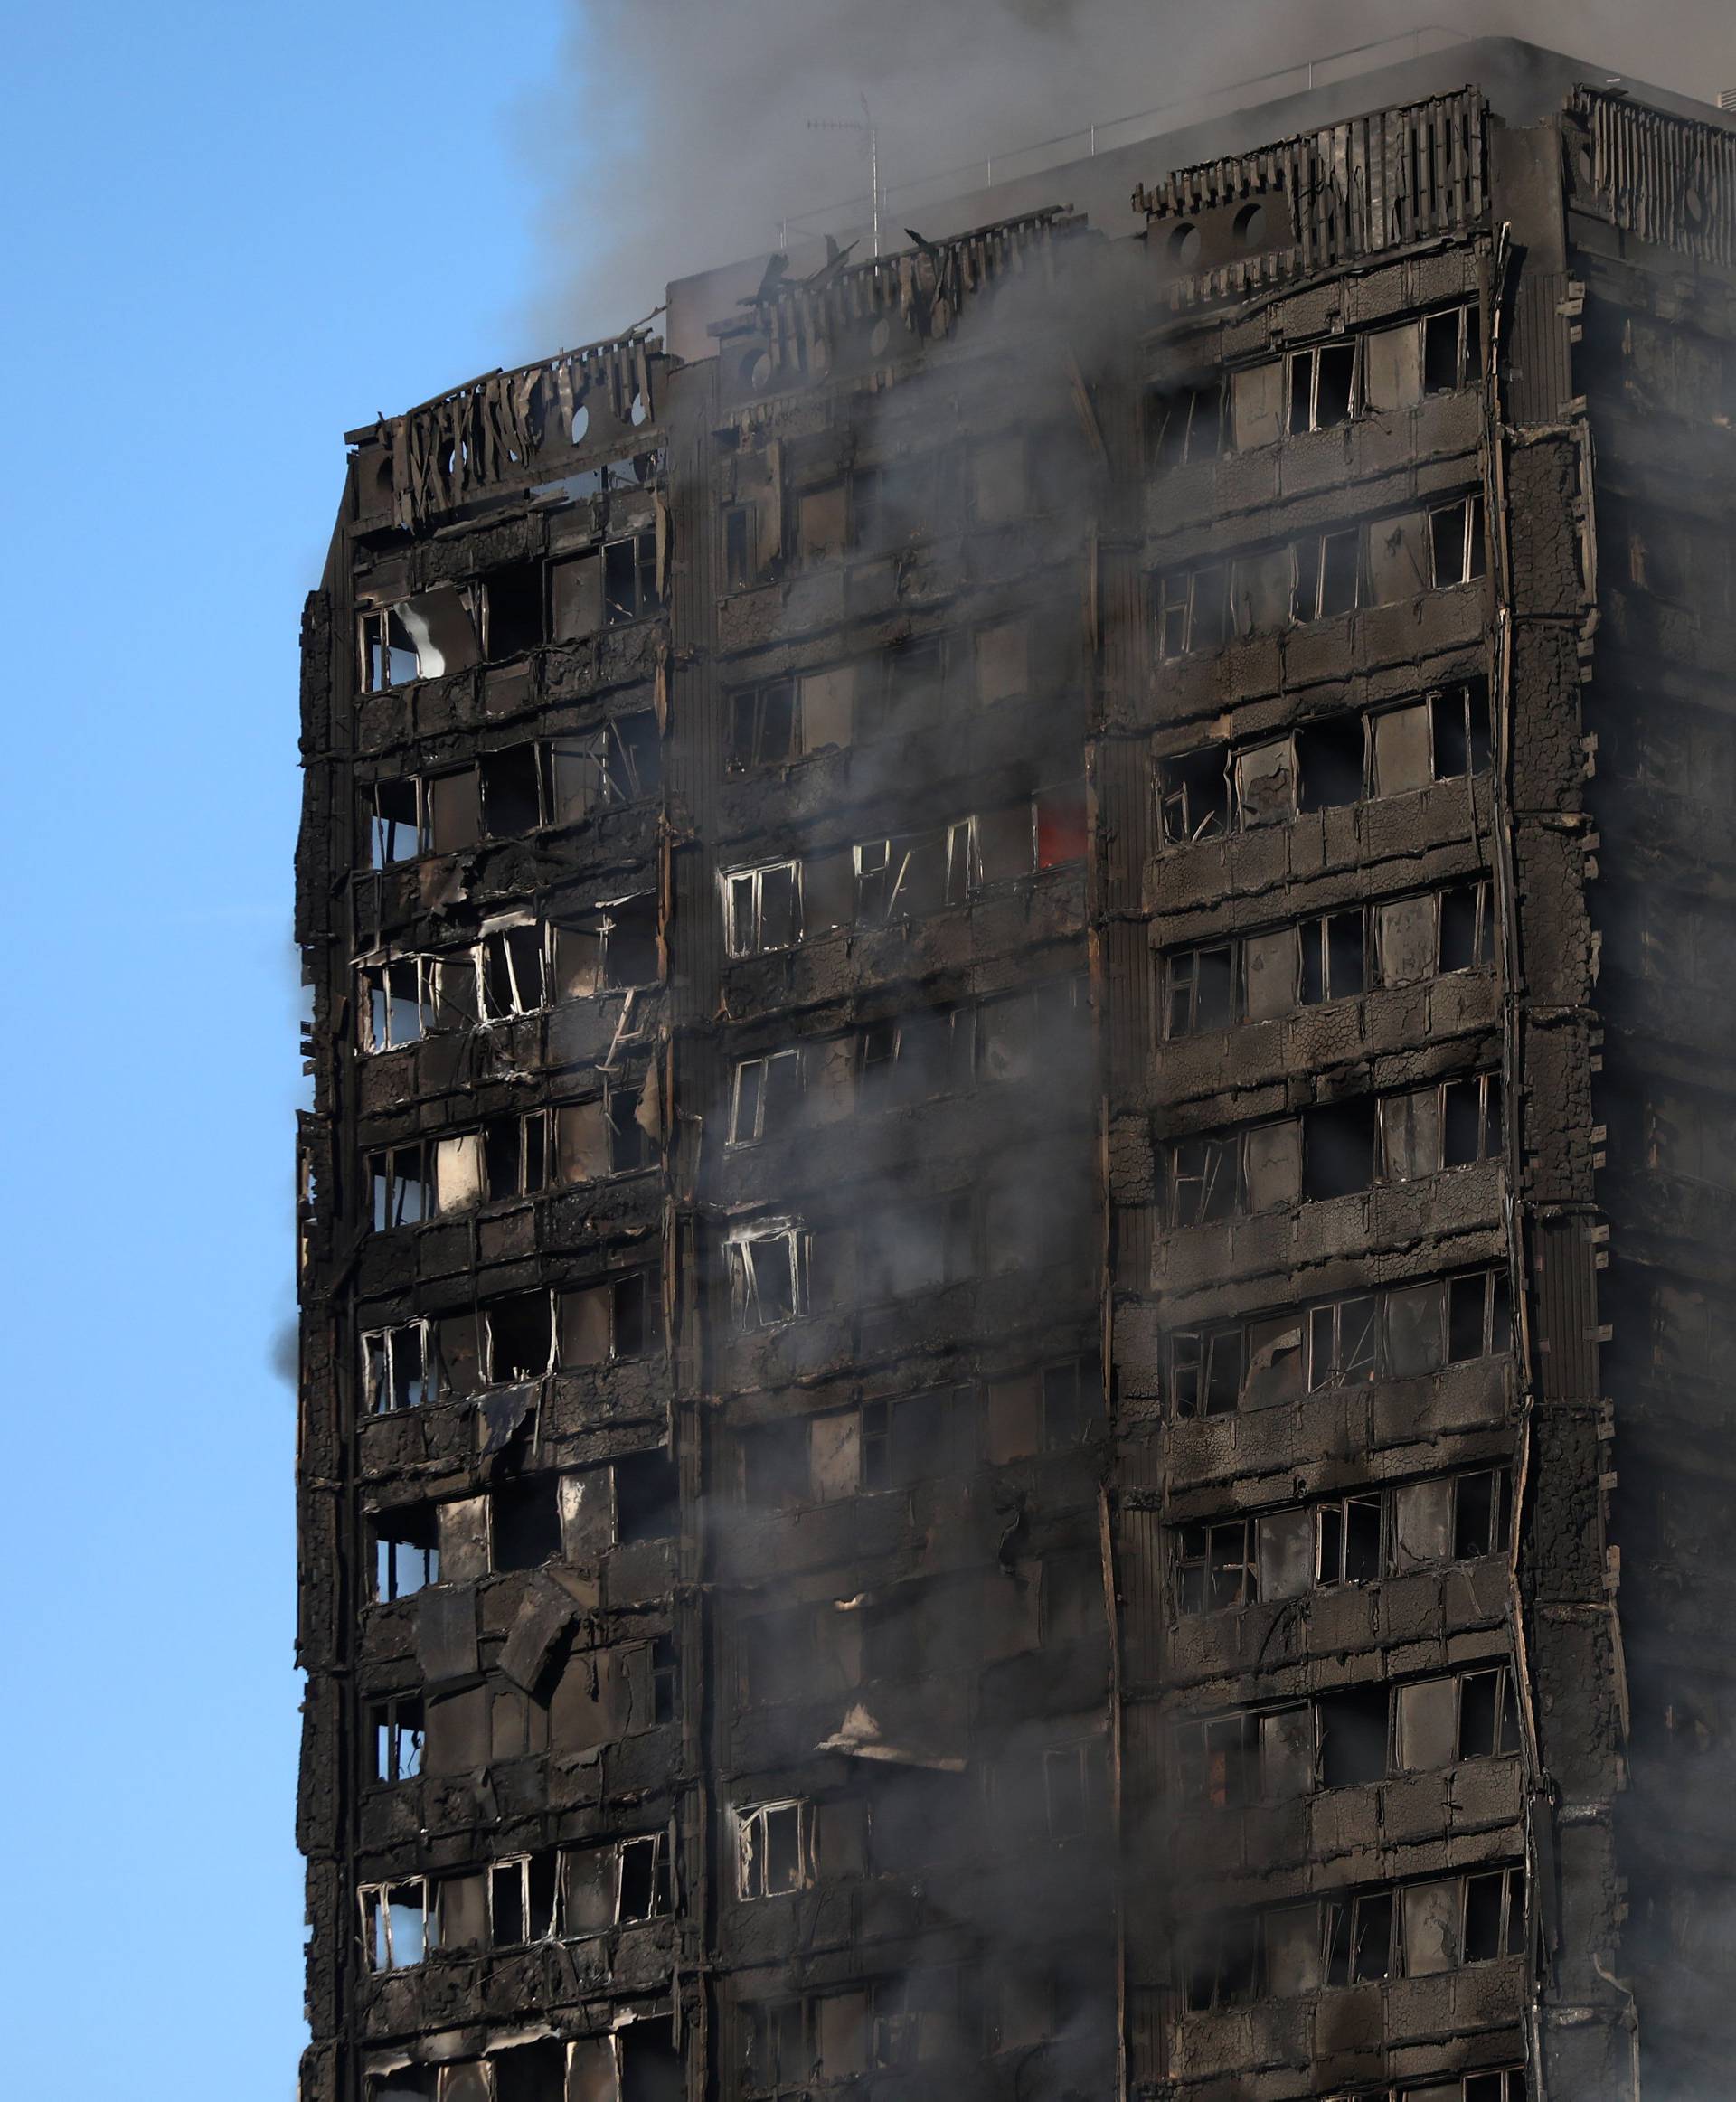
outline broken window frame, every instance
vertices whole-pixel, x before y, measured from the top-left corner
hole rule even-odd
[[[1203,459],[1217,459],[1225,450],[1225,382],[1221,376],[1194,384],[1149,391],[1146,397],[1147,465],[1154,474]]]
[[[1351,613],[1367,604],[1363,530],[1360,525],[1323,527],[1290,542],[1292,568],[1291,625],[1303,625]]]
[[[1206,2012],[1250,2003],[1258,1994],[1261,1966],[1260,1913],[1225,1913],[1194,1924],[1177,1946],[1176,1997],[1180,2006],[1191,2012]]]
[[[966,818],[937,830],[877,837],[855,843],[852,849],[854,925],[866,928],[881,928],[966,901],[970,868],[969,853],[974,820]],[[932,884],[932,894],[923,900],[918,898],[925,878]]]
[[[1511,1550],[1513,1480],[1511,1467],[1504,1465],[1488,1467],[1459,1468],[1451,1474],[1453,1540],[1448,1560],[1457,1562],[1506,1556]],[[1466,1510],[1474,1491],[1487,1501],[1481,1514],[1474,1503]]]
[[[429,1221],[435,1215],[426,1144],[420,1139],[392,1146],[370,1150],[364,1156],[364,1170],[370,1193],[368,1211],[369,1231],[377,1234]]]
[[[1222,1222],[1245,1215],[1247,1202],[1244,1171],[1245,1133],[1240,1130],[1230,1133],[1201,1133],[1174,1139],[1165,1145],[1166,1192],[1165,1225],[1171,1231]]]
[[[429,1319],[422,1316],[409,1322],[361,1331],[363,1412],[370,1416],[388,1414],[401,1409],[428,1405],[439,1398],[439,1367]],[[399,1360],[408,1350],[412,1337],[416,1368],[401,1381]],[[406,1399],[394,1399],[402,1390]]]
[[[1156,580],[1154,616],[1157,657],[1170,663],[1199,651],[1222,648],[1231,637],[1229,561],[1222,561],[1160,573]]]
[[[616,626],[659,616],[664,608],[664,597],[659,586],[656,529],[646,526],[605,540],[599,551],[603,569],[604,626]],[[631,548],[630,555],[623,557],[615,553],[621,548]]]
[[[730,744],[727,768],[732,774],[791,764],[804,756],[801,717],[801,679],[795,674],[787,674],[736,689],[730,698]],[[769,719],[774,728],[780,719],[783,730],[781,743],[768,730]]]
[[[1435,783],[1484,778],[1493,770],[1494,756],[1493,714],[1487,681],[1479,678],[1459,681],[1429,693],[1431,774]],[[1442,722],[1457,712],[1458,718],[1458,741],[1466,760],[1462,766],[1443,751]]]
[[[740,2004],[740,2060],[743,2095],[758,2097],[805,2097],[816,2078],[826,2077],[818,2060],[815,2024],[814,1996],[786,1995],[780,1998],[746,2000]],[[797,2061],[787,2068],[782,2061],[785,2052],[793,2048]]]
[[[788,1084],[781,1100],[797,1105],[792,1122],[798,1121],[805,1079],[804,1047],[800,1045],[736,1060],[731,1072],[730,1110],[725,1143],[731,1148],[760,1145],[768,1136],[778,1136],[778,1131],[767,1132],[767,1109],[774,1092],[774,1068],[778,1068]],[[750,1113],[743,1118],[744,1098]]]
[[[1310,1992],[1435,1975],[1524,1954],[1528,1932],[1526,1878],[1521,1863],[1505,1863],[1446,1876],[1431,1875],[1344,1890],[1315,1899],[1289,1900],[1250,1913],[1225,1914],[1202,1924],[1190,1946],[1179,1948],[1176,1994],[1179,2004],[1193,2012],[1243,2003],[1274,1991],[1267,1955],[1269,1921],[1306,1909],[1315,1912],[1319,1963]],[[1437,1886],[1456,1886],[1458,1963],[1413,1968],[1407,1960],[1404,1895]],[[1470,1953],[1468,1928],[1474,1885],[1494,1888],[1496,1947],[1480,1954]],[[1225,1936],[1235,1935],[1241,1946],[1231,1961],[1224,1960]]]
[[[807,1798],[778,1798],[736,1808],[734,1817],[737,1847],[735,1895],[744,1903],[788,1895],[808,1887],[815,1879],[814,1834],[814,1805]],[[773,1820],[789,1820],[793,1825],[793,1848],[786,1878],[781,1874],[774,1880]]]
[[[1168,1337],[1169,1381],[1173,1412],[1178,1421],[1239,1413],[1241,1390],[1246,1375],[1246,1321],[1238,1320],[1172,1330]],[[1225,1380],[1225,1371],[1233,1371],[1233,1387]],[[1222,1398],[1227,1390],[1231,1395],[1226,1403]]]
[[[364,1967],[373,1975],[418,1966],[439,1949],[438,1917],[429,1878],[417,1874],[385,1882],[361,1884],[357,1892]],[[398,1933],[393,1916],[395,1912],[413,1910],[420,1916],[420,1924],[414,1945],[416,1954],[400,1956],[396,1946]],[[416,1892],[414,1907],[393,1902],[398,1892]]]
[[[1341,1000],[1362,997],[1369,989],[1369,932],[1364,908],[1354,907],[1308,917],[1297,924],[1298,950],[1296,1007],[1297,1011],[1335,1004]],[[1358,949],[1354,985],[1337,985],[1340,971],[1334,966],[1341,963],[1348,973],[1348,943],[1334,941],[1335,928],[1354,924]]]
[[[1183,1521],[1171,1526],[1170,1564],[1175,1610],[1181,1618],[1242,1609],[1260,1601],[1260,1530],[1263,1522],[1286,1513],[1307,1513],[1313,1530],[1312,1590],[1359,1586],[1417,1569],[1443,1569],[1457,1563],[1504,1555],[1509,1551],[1512,1531],[1512,1471],[1505,1466],[1461,1467],[1443,1475],[1411,1477],[1323,1497],[1312,1497],[1217,1519]],[[1423,1560],[1401,1558],[1396,1512],[1401,1493],[1429,1482],[1449,1485],[1453,1533],[1446,1553]],[[1461,1555],[1460,1497],[1468,1484],[1489,1482],[1486,1544]],[[1364,1522],[1377,1505],[1377,1538],[1371,1560],[1363,1562],[1363,1574],[1350,1574],[1353,1506]]]
[[[1514,1675],[1511,1665],[1505,1663],[1461,1670],[1454,1673],[1455,1686],[1453,1765],[1477,1759],[1503,1758],[1518,1754],[1522,1749]],[[1487,1748],[1467,1749],[1467,1703],[1474,1683],[1493,1682],[1490,1707],[1490,1742]]]
[[[946,696],[952,638],[943,634],[917,636],[886,646],[880,655],[876,690],[865,697],[865,703],[874,711],[873,730],[899,731],[905,727],[899,721],[902,712],[920,698],[940,703]]]
[[[1392,1290],[1414,1288],[1409,1285],[1376,1287],[1307,1302],[1294,1309],[1294,1321],[1304,1335],[1306,1391],[1313,1394],[1349,1381],[1389,1378],[1386,1336],[1387,1304]],[[1290,1318],[1291,1309],[1278,1308],[1215,1323],[1185,1324],[1168,1331],[1166,1353],[1172,1411],[1179,1421],[1240,1413],[1240,1394],[1247,1376],[1247,1337],[1252,1330]],[[1508,1354],[1513,1347],[1508,1278],[1505,1266],[1495,1264],[1417,1279],[1416,1286],[1434,1286],[1440,1293],[1441,1371],[1453,1364]],[[1449,1296],[1455,1287],[1467,1289],[1474,1283],[1481,1287],[1481,1350],[1454,1358],[1448,1323]],[[1356,1324],[1348,1338],[1344,1329],[1347,1314]]]
[[[542,1193],[556,1185],[558,1175],[552,1108],[509,1112],[486,1119],[476,1129],[483,1149],[483,1204],[521,1202]],[[491,1145],[490,1139],[515,1126],[517,1133],[512,1188],[498,1187],[495,1171],[501,1151],[497,1142]]]
[[[1314,717],[1296,728],[1300,732],[1339,719],[1359,716],[1364,725],[1365,767],[1362,800],[1377,799],[1377,787],[1373,773],[1373,727],[1380,718],[1420,704],[1429,708],[1431,778],[1435,783],[1486,777],[1493,766],[1493,729],[1486,680],[1472,677],[1373,707]],[[1161,844],[1171,849],[1246,831],[1246,815],[1236,790],[1239,757],[1248,749],[1278,741],[1269,733],[1255,739],[1204,746],[1157,759],[1156,785]],[[1457,702],[1462,725],[1457,742],[1466,756],[1466,766],[1453,765],[1440,733],[1440,722]],[[1292,749],[1291,777],[1297,784],[1297,808],[1301,809],[1302,761]]]
[[[1375,1290],[1342,1294],[1309,1305],[1305,1318],[1308,1392],[1380,1379],[1386,1368],[1384,1295]]]
[[[802,863],[798,857],[788,857],[742,869],[720,872],[718,879],[722,893],[726,952],[732,961],[760,955],[781,953],[800,944],[803,938]],[[791,886],[790,930],[787,939],[766,940],[766,879],[775,875],[788,875]]]
[[[364,1055],[375,1055],[409,1047],[438,1029],[439,1003],[438,975],[439,959],[419,953],[409,956],[385,956],[358,964],[357,1023],[360,1051]],[[395,1025],[397,1017],[414,1011],[415,1027],[401,1033]]]
[[[1420,317],[1419,380],[1421,401],[1427,401],[1480,383],[1480,307],[1474,300],[1435,310]],[[1438,380],[1431,386],[1429,369],[1431,332],[1448,333],[1448,324],[1457,322],[1452,363],[1456,377],[1449,382]]]
[[[370,1560],[369,1598],[375,1605],[395,1604],[440,1582],[440,1561],[434,1507],[426,1506],[412,1510],[374,1513],[371,1526],[373,1551]],[[394,1534],[385,1528],[394,1522],[405,1529],[403,1534]],[[411,1536],[419,1532],[427,1537],[420,1541]]]
[[[382,605],[362,605],[357,608],[357,692],[365,697],[399,690],[425,680],[471,668],[486,660],[486,594],[483,582],[474,580],[460,583],[441,580]],[[471,629],[472,663],[449,665],[430,636],[429,647],[442,657],[439,670],[423,670],[421,651],[402,609],[442,593],[452,593]]]
[[[1512,1664],[1493,1662],[1445,1673],[1389,1682],[1384,1686],[1386,1711],[1382,1778],[1399,1777],[1408,1773],[1434,1772],[1476,1760],[1516,1757],[1522,1750]],[[1277,1717],[1305,1716],[1309,1795],[1326,1789],[1322,1767],[1326,1726],[1321,1709],[1334,1696],[1321,1693],[1307,1700],[1182,1718],[1173,1735],[1172,1766],[1179,1793],[1187,1801],[1216,1811],[1240,1809],[1282,1799],[1265,1769],[1268,1741],[1263,1726]],[[1398,1739],[1401,1695],[1410,1689],[1449,1680],[1454,1690],[1450,1755],[1438,1762],[1401,1765]],[[1466,1703],[1472,1684],[1491,1682],[1493,1696],[1486,1701],[1486,1743],[1467,1743]]]
[[[560,1343],[559,1310],[556,1293],[551,1288],[507,1295],[502,1299],[483,1303],[478,1308],[478,1373],[483,1386],[523,1384],[526,1381],[547,1377],[558,1365]],[[505,1307],[537,1299],[540,1295],[548,1301],[551,1341],[548,1362],[541,1372],[502,1374],[495,1371],[495,1343],[494,1321]]]
[[[1165,958],[1165,1035],[1167,1042],[1235,1026],[1243,1019],[1241,938],[1231,937],[1167,953]],[[1216,983],[1206,976],[1203,966],[1222,958],[1225,1013],[1215,1019],[1215,1004],[1203,1020],[1201,1015],[1202,990],[1216,991]]]
[[[661,782],[660,744],[655,711],[637,708],[610,714],[590,731],[565,732],[550,738],[538,744],[541,827],[589,823],[601,811],[627,807],[655,794]],[[561,764],[580,765],[591,770],[596,783],[594,796],[577,815],[567,813],[559,773]],[[648,737],[647,749],[657,756],[658,778],[643,778],[634,744],[623,726],[631,722],[649,726],[639,734]],[[487,837],[503,836],[489,831]]]
[[[810,1233],[798,1221],[760,1221],[730,1233],[724,1250],[731,1288],[734,1330],[742,1335],[778,1326],[805,1316],[808,1311]],[[784,1310],[766,1313],[766,1290],[760,1276],[760,1263],[788,1265],[788,1296]]]
[[[965,1965],[936,1965],[868,1982],[871,2010],[869,2071],[913,2068],[944,2058],[965,2030],[966,2003],[974,1998]]]
[[[927,1008],[898,1013],[862,1026],[854,1035],[855,1111],[864,1113],[956,1096],[977,1082],[976,1004],[967,1004],[947,1008]],[[935,1055],[944,1036],[944,1051]]]
[[[640,1924],[652,1919],[668,1917],[674,1909],[674,1896],[670,1834],[665,1827],[650,1833],[626,1835],[612,1843],[617,1860],[616,1920],[619,1925]],[[648,1909],[643,1911],[627,1909],[627,1854],[648,1849],[650,1860],[645,1884],[649,1893]],[[658,1668],[654,1658],[654,1690]]]
[[[1451,1173],[1459,1168],[1501,1162],[1505,1155],[1505,1100],[1501,1072],[1495,1070],[1450,1078],[1439,1084],[1438,1103],[1440,1173]],[[1452,1158],[1450,1117],[1455,1101],[1469,1098],[1470,1127],[1475,1136],[1470,1150]]]
[[[428,851],[427,834],[429,816],[421,778],[414,775],[375,780],[363,789],[364,825],[367,838],[366,866],[376,874],[416,859]],[[382,804],[407,792],[414,815],[408,819],[389,815]]]
[[[359,608],[357,613],[357,688],[362,695],[372,695],[400,689],[420,679],[420,655],[396,608],[398,602],[392,605]],[[401,641],[394,633],[394,627],[403,636]]]
[[[619,1928],[668,1917],[674,1909],[668,1831],[661,1828],[651,1833],[624,1835],[616,1839],[561,1846],[555,1852],[555,1918],[553,1938],[564,1941],[589,1941]],[[599,1856],[609,1875],[608,1918],[598,1921],[572,1918],[569,1906],[573,1885],[571,1865]],[[627,1909],[627,1854],[643,1849],[649,1850],[650,1861],[645,1885],[649,1894],[649,1909],[640,1912]]]
[[[539,1014],[552,1005],[554,968],[548,928],[530,914],[512,914],[485,922],[470,953],[476,977],[478,1026],[484,1028]],[[520,985],[530,957],[535,957],[536,985]],[[495,995],[505,987],[508,1004],[498,1005]],[[531,940],[516,944],[512,937],[529,934]]]
[[[1345,428],[1362,413],[1362,353],[1360,335],[1342,334],[1290,352],[1288,355],[1286,422],[1286,434],[1292,436]],[[1350,358],[1350,373],[1343,411],[1321,421],[1321,376],[1326,358],[1341,358],[1347,351]],[[1298,381],[1302,396],[1302,419],[1298,421]]]
[[[1166,756],[1158,761],[1156,780],[1160,837],[1172,848],[1221,837],[1241,829],[1233,783],[1235,747],[1226,744]],[[1195,816],[1196,800],[1201,807]]]
[[[556,1854],[552,1851],[523,1853],[493,1859],[486,1866],[488,1947],[507,1950],[533,1947],[558,1937],[561,1882]],[[524,1931],[514,1937],[507,1935],[502,1915],[502,1898],[515,1883],[516,1915]]]
[[[1380,1580],[1389,1569],[1391,1518],[1388,1497],[1381,1488],[1326,1498],[1314,1504],[1315,1539],[1314,1589],[1335,1588]],[[1355,1536],[1360,1523],[1364,1532],[1372,1518],[1373,1535],[1372,1552],[1366,1564],[1356,1560]]]
[[[1240,1611],[1259,1600],[1258,1552],[1254,1520],[1244,1515],[1215,1521],[1191,1521],[1174,1527],[1171,1560],[1173,1605],[1178,1617],[1198,1617],[1223,1612]]]
[[[426,1745],[426,1711],[420,1692],[388,1695],[368,1702],[364,1727],[372,1749],[371,1780],[377,1786],[394,1786],[421,1776]]]
[[[1429,506],[1427,516],[1431,583],[1434,589],[1451,589],[1483,580],[1488,570],[1484,496],[1480,489],[1447,504]]]
[[[1173,1742],[1173,1760],[1178,1790],[1188,1800],[1218,1811],[1249,1807],[1266,1799],[1260,1771],[1260,1711],[1247,1710],[1199,1718],[1187,1718],[1175,1727]]]
[[[1321,1937],[1321,1983],[1336,1988],[1402,1977],[1401,1905],[1394,1885],[1379,1885],[1318,1900]],[[1384,1948],[1381,1947],[1381,1927],[1384,1927]]]
[[[1484,877],[1448,884],[1433,894],[1435,904],[1435,975],[1442,976],[1490,967],[1494,962],[1494,893],[1490,879]],[[1469,960],[1448,964],[1445,943],[1448,900],[1468,892],[1472,894],[1473,914]]]
[[[1165,1227],[1175,1230],[1249,1216],[1256,1200],[1258,1155],[1250,1151],[1263,1138],[1293,1125],[1300,1126],[1300,1179],[1294,1202],[1327,1202],[1399,1180],[1387,1156],[1386,1106],[1433,1096],[1436,1114],[1436,1149],[1431,1164],[1414,1168],[1407,1182],[1505,1157],[1501,1080],[1498,1072],[1451,1076],[1424,1089],[1402,1089],[1308,1106],[1291,1117],[1179,1136],[1165,1143]],[[1355,1177],[1323,1190],[1311,1172],[1324,1141],[1319,1135],[1321,1122],[1337,1127],[1366,1111],[1369,1141],[1365,1167],[1346,1163],[1344,1173]],[[1477,1150],[1466,1159],[1448,1163],[1445,1155],[1448,1100],[1467,1089],[1475,1091]]]

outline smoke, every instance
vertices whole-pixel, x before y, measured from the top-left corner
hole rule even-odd
[[[535,289],[527,353],[606,336],[653,311],[669,281],[778,247],[789,222],[867,194],[866,117],[879,133],[882,184],[893,191],[890,243],[904,245],[898,186],[1086,127],[1164,106],[1179,129],[1197,99],[1241,79],[1252,101],[1293,89],[1294,80],[1261,88],[1252,77],[1423,26],[1519,36],[1668,90],[1703,96],[1736,82],[1736,56],[1720,13],[1700,0],[1667,0],[1638,12],[1616,0],[1222,0],[1205,8],[1157,0],[572,0],[561,71],[527,114],[526,146],[544,185],[544,282]],[[1062,1970],[1045,2067],[1046,2092],[1099,2092],[1106,2016],[1092,2006],[1094,1934],[1103,1928],[1080,1895],[1109,1890],[1113,1869],[1101,1830],[1068,1852],[1051,1846],[1039,1790],[1053,1715],[1042,1726],[1008,1722],[987,1750],[997,1785],[993,1821],[973,1828],[946,1782],[871,1772],[876,1864],[933,1876],[932,1903],[967,1928],[986,1972],[1019,1979],[1047,1963]],[[1061,1202],[1043,1141],[1055,1120],[1006,1093],[994,1149],[997,1255],[1040,1276],[1070,1232],[1085,1240],[1076,1207]],[[836,1158],[838,1206],[869,1196],[854,1226],[864,1268],[890,1273],[905,1261],[927,1277],[945,1263],[910,1243],[934,1228],[929,1215],[897,1206],[910,1160],[890,1124],[862,1117]],[[946,780],[911,767],[906,746],[857,751],[837,794],[863,815],[857,838],[898,824],[874,806],[920,803],[921,823],[962,815]],[[977,1594],[936,1585],[912,1645],[938,1687],[970,1653]],[[1038,605],[1076,560],[1082,490],[1052,506],[1049,542],[1033,541],[1020,583]],[[1073,279],[1061,335],[1090,370],[1090,331],[1115,337],[1125,319],[1110,279],[1096,287]],[[1005,409],[1037,430],[1058,395],[1040,339]],[[1020,1557],[1056,1560],[1085,1545],[1061,1513],[1032,1503]],[[1014,710],[983,725],[971,774],[1038,749]],[[854,434],[865,458],[892,448],[898,401],[863,407]],[[750,1539],[764,1511],[721,1506],[708,1517],[721,1548]],[[1161,1804],[1135,1855],[1167,1859]],[[1070,1049],[1063,1032],[1044,1046],[1043,1066],[1064,1076]],[[1080,1687],[1080,1717],[1100,1711],[1101,1689]],[[792,1762],[812,1756],[813,1731],[788,1744]],[[1051,1670],[1066,1648],[1011,1662]],[[1148,174],[1160,177],[1170,164],[1156,145]],[[963,1852],[974,1871],[938,1872]],[[961,338],[977,325],[968,303],[958,318]]]
[[[1657,85],[1703,97],[1736,81],[1736,60],[1723,12],[1699,0],[1666,0],[1639,12],[1617,0],[1223,0],[1205,8],[1172,0],[572,0],[561,76],[526,108],[523,138],[546,190],[542,245],[548,273],[531,314],[538,349],[599,339],[643,316],[661,301],[666,281],[774,249],[787,222],[869,192],[863,98],[879,131],[882,184],[897,185],[1071,131],[1164,106],[1185,122],[1188,99],[1369,42],[1425,28],[1521,36]],[[905,245],[895,211],[891,240]]]

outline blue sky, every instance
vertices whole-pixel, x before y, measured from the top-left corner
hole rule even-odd
[[[291,928],[299,606],[317,578],[342,485],[343,430],[544,346],[530,335],[549,178],[526,137],[549,122],[561,27],[560,0],[518,0],[498,13],[446,0],[71,5],[7,10],[4,184],[6,572],[12,623],[5,655],[9,1188],[5,1222],[13,1491],[5,1524],[8,1880],[9,2085],[21,2093],[288,2102],[301,2041],[301,1884],[292,1833],[299,1683],[294,1671],[293,1401],[272,1353],[292,1314],[292,1121],[301,1093]],[[439,297],[415,297],[418,262],[451,258]],[[633,316],[574,316],[574,342]],[[394,242],[393,197],[417,249]]]

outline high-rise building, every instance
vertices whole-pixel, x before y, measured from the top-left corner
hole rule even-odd
[[[301,1181],[302,1843],[309,1861],[308,2102],[762,2102],[775,2097],[1700,2102],[1724,2091],[1733,1994],[1729,1359],[1736,1340],[1736,135],[1718,115],[1513,43],[1472,43],[931,208],[914,244],[728,269],[672,287],[666,325],[500,372],[355,433],[328,570],[307,608],[298,928],[313,1002]]]

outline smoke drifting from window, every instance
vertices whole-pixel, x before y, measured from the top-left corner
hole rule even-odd
[[[1666,0],[1640,12],[1618,0],[1310,0],[1280,8],[1270,0],[1225,0],[1203,9],[1167,0],[572,0],[562,76],[529,102],[525,133],[546,177],[544,244],[551,271],[527,317],[533,349],[605,337],[656,306],[667,279],[776,248],[785,219],[869,193],[867,144],[859,125],[865,96],[880,134],[882,184],[890,185],[1198,95],[1350,47],[1426,27],[1522,36],[1676,91],[1705,96],[1736,74],[1727,28],[1703,0]],[[895,212],[891,239],[905,245]]]

